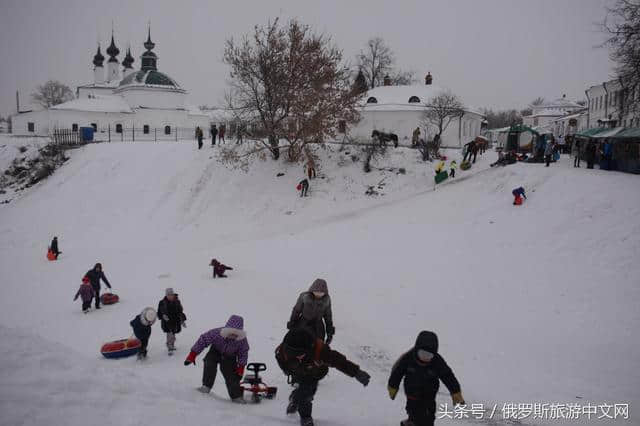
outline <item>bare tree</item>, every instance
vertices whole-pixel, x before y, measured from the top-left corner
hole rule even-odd
[[[410,85],[416,83],[417,79],[416,80],[415,72],[411,71],[405,71],[399,70],[393,72],[390,77],[391,81],[393,85]]]
[[[544,104],[545,100],[543,97],[537,97],[529,104],[532,106],[538,106]]]
[[[603,45],[610,49],[610,58],[615,64],[615,72],[624,89],[623,94],[623,108],[636,116],[640,116],[640,0],[617,0],[612,6],[607,8],[607,14],[602,24],[602,28],[607,37]]]
[[[280,153],[279,138],[287,139],[289,160],[297,160],[306,144],[324,142],[325,138],[334,138],[340,120],[350,125],[359,119],[357,108],[358,95],[352,90],[349,69],[342,64],[342,53],[326,35],[313,33],[309,26],[300,23],[294,19],[282,26],[278,19],[264,26],[255,26],[253,34],[237,42],[232,39],[227,41],[224,53],[224,62],[231,67],[231,94],[228,98],[229,108],[241,117],[253,117],[260,124],[269,142],[259,141],[271,151],[274,159],[279,158]]]
[[[371,89],[381,85],[385,76],[390,73],[395,61],[394,55],[391,49],[381,37],[375,37],[368,40],[366,48],[357,55],[358,65],[363,72],[368,84]]]
[[[46,108],[60,104],[68,101],[74,99],[74,95],[70,88],[59,81],[49,80],[44,84],[38,86],[36,91],[32,95],[33,100]]]
[[[462,102],[456,95],[449,91],[444,91],[425,103],[425,110],[422,121],[425,126],[429,128],[434,128],[436,132],[436,138],[434,138],[434,154],[437,154],[442,142],[441,136],[453,120],[457,118],[461,118],[464,114],[464,106]]]
[[[366,78],[363,73],[362,69],[359,69],[358,73],[355,80],[354,79],[353,89],[356,93],[361,94],[365,92],[369,89],[368,86]]]
[[[483,114],[488,122],[488,128],[492,129],[496,128],[500,128],[510,126],[517,124],[522,124],[522,115],[518,111],[514,109],[508,110],[499,110],[495,111],[491,109],[487,109],[483,109]]]

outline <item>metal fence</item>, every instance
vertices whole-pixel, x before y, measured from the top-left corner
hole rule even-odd
[[[94,140],[106,142],[149,142],[189,140],[195,139],[195,128],[177,127],[170,126],[160,127],[141,126],[143,127],[106,126],[108,127],[94,130]],[[208,136],[208,129],[203,129],[204,136]]]

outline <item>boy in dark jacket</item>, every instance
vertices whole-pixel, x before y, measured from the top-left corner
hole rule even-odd
[[[438,339],[436,334],[430,331],[421,331],[418,336],[414,347],[399,358],[393,366],[388,383],[389,396],[393,400],[397,394],[401,380],[404,378],[404,388],[407,399],[406,409],[409,419],[401,423],[406,426],[433,426],[435,419],[436,405],[435,398],[439,388],[439,381],[442,380],[452,396],[453,404],[465,404],[461,392],[460,385],[454,374],[443,358],[438,353]]]
[[[111,289],[111,286],[109,282],[103,272],[101,263],[96,263],[94,267],[84,275],[89,278],[90,282],[95,294],[95,305],[96,309],[100,309],[100,288],[101,290],[100,280],[103,280],[109,289]]]
[[[215,259],[212,259],[210,264],[213,268],[213,278],[219,277],[224,278],[226,278],[225,271],[228,270],[233,270],[233,268],[225,265],[221,263],[214,258]]]
[[[135,335],[141,342],[141,347],[138,355],[138,359],[144,359],[147,355],[147,346],[152,330],[151,326],[155,323],[157,316],[156,312],[152,307],[147,307],[130,322]]]
[[[165,290],[165,296],[159,303],[157,313],[161,321],[161,328],[166,334],[166,345],[170,356],[175,350],[175,334],[180,333],[182,326],[185,326],[186,317],[183,312],[183,308],[177,294],[173,291],[172,287]]]
[[[61,252],[60,250],[59,252],[58,241],[57,236],[54,236],[50,246],[50,250],[52,251],[55,256],[56,260]]]
[[[309,182],[307,178],[305,178],[299,182],[297,187],[300,192],[301,196],[300,194],[301,197],[306,197],[308,192],[309,184]]]
[[[523,196],[525,200],[527,199],[524,188],[522,187],[518,187],[512,191],[512,195],[514,196],[514,200],[513,205],[518,205],[522,204],[522,198]]]
[[[89,311],[91,305],[91,301],[94,295],[94,291],[90,284],[89,278],[85,276],[82,280],[82,283],[79,288],[73,300],[77,300],[80,295],[82,302],[82,309],[85,314]]]
[[[303,328],[292,329],[286,334],[282,343],[276,349],[275,356],[278,363],[283,372],[290,377],[292,383],[295,387],[289,398],[289,404],[286,409],[287,415],[299,411],[301,426],[313,426],[312,411],[312,402],[317,390],[318,382],[328,374],[329,367],[334,367],[349,377],[353,377],[366,387],[370,379],[369,374],[361,370],[359,366],[350,361],[342,354],[333,350],[320,339],[315,338],[312,334]]]

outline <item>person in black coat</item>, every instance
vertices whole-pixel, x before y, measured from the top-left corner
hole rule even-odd
[[[155,322],[157,318],[157,313],[153,308],[147,307],[130,322],[136,337],[141,343],[141,347],[138,355],[138,359],[144,359],[147,355],[147,348],[152,329],[151,327]]]
[[[212,125],[211,129],[210,130],[210,134],[212,138],[212,146],[214,146],[216,141],[216,138],[218,134],[218,130],[216,126],[217,125]]]
[[[315,338],[312,333],[303,328],[297,328],[289,331],[285,336],[282,344],[277,347],[275,355],[279,366],[290,379],[290,383],[296,386],[290,395],[289,402],[286,410],[287,414],[298,412],[300,417],[300,425],[305,426],[313,426],[312,411],[312,402],[316,393],[319,381],[327,375],[331,366],[348,376],[354,378],[364,386],[368,386],[371,376],[356,364],[350,361],[341,353],[332,349],[320,339]]]
[[[436,406],[435,398],[439,388],[439,380],[443,381],[450,393],[454,404],[465,404],[461,391],[460,385],[453,372],[438,352],[438,339],[436,334],[430,331],[421,331],[418,336],[414,347],[402,355],[393,366],[388,383],[388,390],[391,400],[395,399],[401,381],[404,377],[404,388],[407,399],[406,409],[409,419],[403,424],[418,426],[432,426],[435,420]]]
[[[111,290],[111,286],[105,275],[102,270],[102,266],[101,263],[96,263],[94,267],[88,271],[85,275],[90,281],[95,293],[95,305],[96,309],[100,309],[100,288],[101,290],[100,280],[104,281],[107,287]]]
[[[166,334],[166,345],[169,352],[175,351],[175,334],[180,333],[182,326],[187,327],[185,323],[186,319],[181,302],[178,298],[178,294],[175,293],[172,288],[167,288],[165,291],[165,296],[159,303],[157,313],[161,321],[161,328]]]
[[[61,252],[58,247],[58,241],[57,236],[54,236],[50,246],[50,250],[54,253],[56,260],[58,257],[58,256]]]

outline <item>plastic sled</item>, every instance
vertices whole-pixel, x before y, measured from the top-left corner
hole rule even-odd
[[[460,164],[460,168],[463,170],[467,170],[471,168],[471,163],[468,161],[464,161]]]
[[[299,192],[302,188],[302,184],[298,184],[296,187],[296,188]]]
[[[134,355],[138,353],[141,346],[141,342],[136,338],[129,338],[114,341],[106,343],[101,347],[101,353],[105,358],[112,359],[116,359],[128,357]]]
[[[523,203],[523,197],[519,196],[517,196],[514,201],[514,205],[522,205]]]
[[[258,404],[262,398],[273,399],[277,392],[277,387],[271,387],[266,385],[262,380],[259,373],[266,370],[266,364],[262,363],[249,363],[246,368],[251,374],[247,374],[240,383],[243,390],[251,393],[251,401]]]
[[[435,175],[435,183],[438,184],[442,182],[448,178],[448,174],[447,171],[443,171]]]
[[[111,293],[105,293],[100,296],[101,303],[105,305],[109,305],[117,303],[119,300],[119,296],[115,294]]]
[[[55,255],[53,251],[49,250],[48,250],[47,254],[47,258],[49,261],[53,261],[57,260]]]

